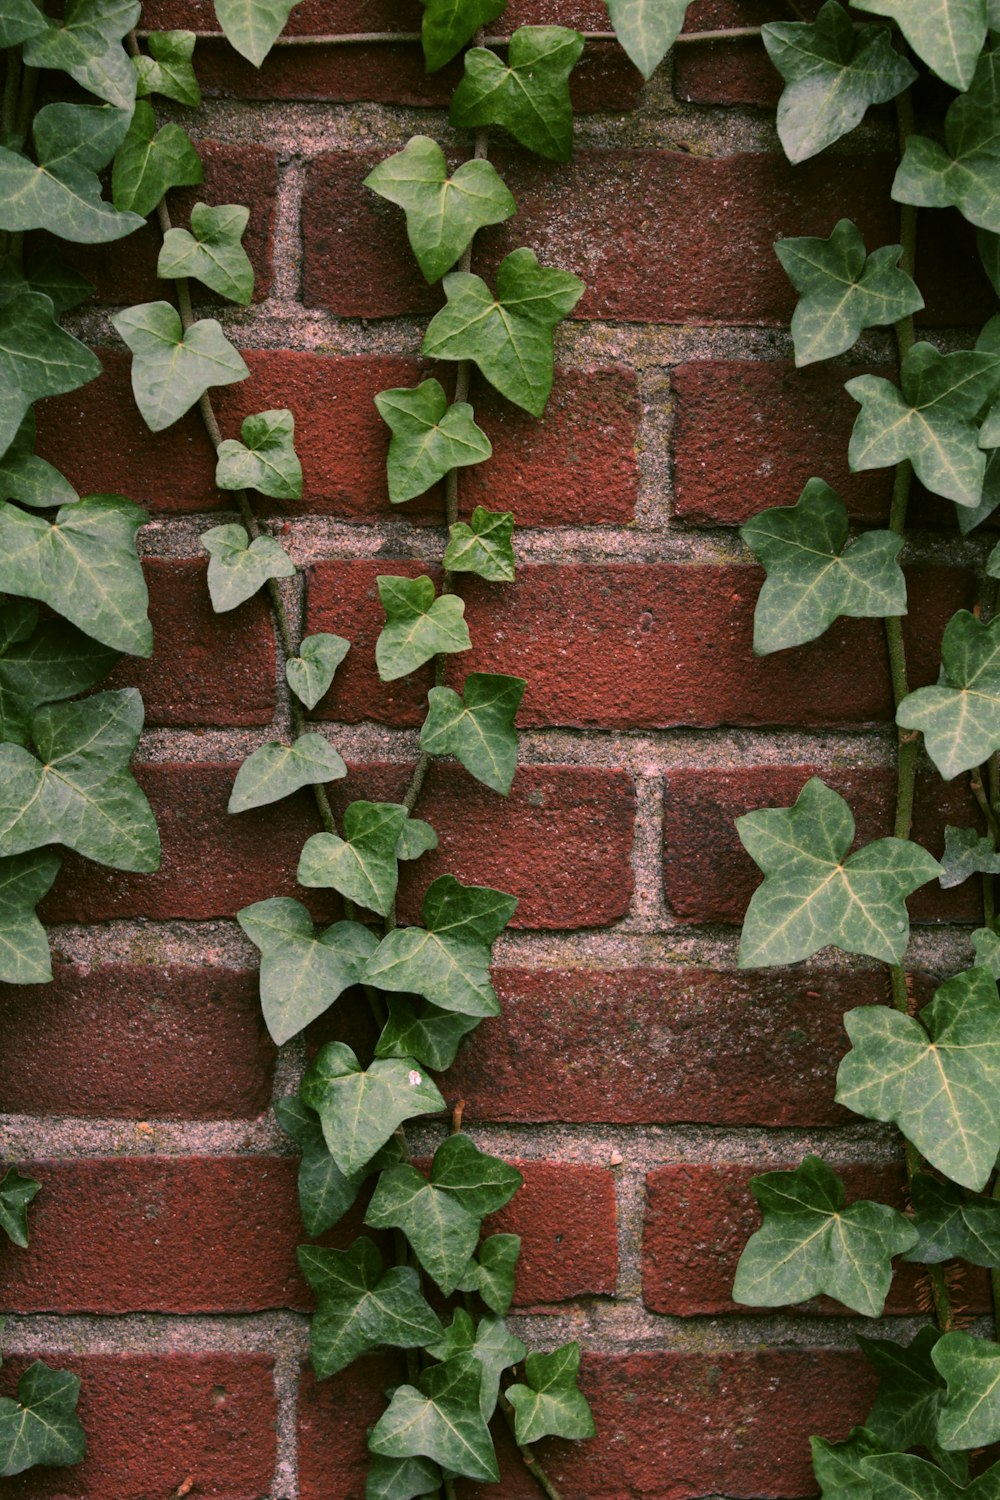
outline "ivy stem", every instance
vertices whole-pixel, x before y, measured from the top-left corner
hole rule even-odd
[[[419,43],[422,39],[421,32],[384,31],[335,34],[290,35],[279,36],[273,44],[275,48],[294,48],[407,44]],[[760,37],[762,29],[759,25],[681,33],[675,40],[675,44],[703,44],[723,41],[750,40]],[[491,48],[506,48],[511,40],[510,35],[488,35],[477,39],[474,44]],[[588,42],[617,41],[617,33],[610,31],[585,31],[580,33]],[[192,33],[197,40],[224,41],[224,34],[218,31],[196,30]],[[140,30],[135,34],[143,40],[153,34],[148,30]]]

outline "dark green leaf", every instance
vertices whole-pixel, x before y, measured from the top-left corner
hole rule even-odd
[[[283,29],[297,0],[214,0],[216,17],[231,46],[258,69]]]
[[[60,20],[47,19],[47,29],[26,41],[23,56],[25,64],[34,68],[63,70],[90,92],[120,109],[131,110],[136,94],[135,70],[121,43],[140,17],[141,6],[133,0],[69,0]]]
[[[73,504],[79,498],[78,493],[65,477],[49,463],[33,454],[36,431],[34,411],[29,409],[14,439],[0,460],[0,500],[13,499],[36,508]]]
[[[471,1260],[458,1286],[458,1290],[469,1293],[477,1293],[491,1310],[503,1317],[510,1307],[515,1286],[516,1266],[520,1253],[521,1237],[511,1234],[496,1234],[486,1238],[479,1247],[477,1257]]]
[[[411,1165],[404,1164],[382,1173],[365,1217],[365,1224],[378,1229],[396,1228],[402,1230],[422,1265],[446,1296],[454,1291],[477,1244],[481,1218],[462,1205],[458,1198],[429,1182]]]
[[[436,597],[435,585],[426,574],[411,578],[383,574],[376,579],[379,595],[387,620],[376,642],[375,655],[381,681],[391,681],[409,674],[438,654],[460,652],[471,648],[471,640],[464,619],[464,602],[453,593]]]
[[[44,228],[67,240],[85,243],[105,243],[123,238],[143,225],[140,215],[119,211],[101,199],[101,185],[97,175],[120,147],[128,125],[128,113],[109,106],[85,106],[54,102],[40,110],[33,121],[34,160],[13,150],[0,147],[0,228],[13,232]]]
[[[392,910],[398,879],[397,844],[407,819],[407,809],[401,804],[358,801],[345,810],[343,821],[344,838],[325,832],[312,836],[304,846],[297,873],[298,882],[307,887],[332,887],[349,900],[385,916]]]
[[[304,1074],[301,1090],[302,1100],[318,1113],[328,1148],[343,1172],[349,1175],[362,1169],[404,1121],[419,1115],[437,1112],[445,1107],[443,1099],[433,1082],[414,1066],[414,1059],[375,1059],[367,1070],[362,1068],[352,1050],[343,1043],[329,1043],[317,1054]]]
[[[248,416],[241,426],[242,442],[232,439],[224,440],[218,450],[216,486],[224,491],[250,489],[276,499],[300,499],[302,494],[302,468],[294,448],[294,417],[289,409],[276,409]]]
[[[896,1453],[870,1458],[862,1466],[869,1480],[871,1500],[963,1500],[1000,1500],[1000,1465],[995,1466],[967,1486],[955,1484],[936,1466],[914,1455]]]
[[[965,1457],[946,1454],[937,1441],[938,1414],[946,1389],[930,1355],[941,1335],[936,1328],[922,1328],[908,1347],[889,1340],[872,1340],[858,1335],[858,1342],[879,1377],[878,1393],[865,1424],[884,1451],[924,1448],[955,1478],[962,1482],[967,1474]]]
[[[389,1458],[379,1455],[372,1455],[366,1477],[365,1500],[413,1500],[417,1496],[434,1495],[440,1491],[442,1480],[441,1468],[428,1459],[419,1456],[400,1459]]]
[[[27,1208],[42,1187],[41,1183],[30,1177],[22,1175],[16,1167],[11,1166],[0,1182],[0,1228],[12,1243],[24,1249],[29,1244]]]
[[[986,760],[995,748],[1000,748],[1000,618],[986,625],[969,611],[961,610],[948,622],[942,641],[942,670],[940,683],[911,692],[899,705],[897,721],[901,727],[923,731],[926,751],[946,781]]]
[[[894,20],[913,49],[930,68],[955,89],[966,90],[970,85],[987,33],[987,0],[921,0],[917,6],[910,0],[851,0],[856,9]]]
[[[303,734],[290,745],[277,742],[267,743],[254,752],[243,762],[237,775],[229,801],[228,811],[235,814],[280,800],[307,786],[321,784],[347,776],[347,768],[341,756],[320,734]]]
[[[673,45],[682,28],[689,0],[606,0],[611,22],[619,42],[630,59],[644,76],[648,80]]]
[[[441,1323],[421,1294],[419,1275],[412,1267],[395,1266],[384,1272],[380,1255],[371,1240],[362,1236],[346,1251],[303,1245],[298,1250],[299,1264],[318,1301],[311,1325],[311,1358],[316,1375],[322,1380],[349,1366],[362,1353],[383,1343],[403,1348],[418,1348],[441,1335]]]
[[[203,169],[200,157],[186,132],[177,123],[167,123],[157,132],[154,110],[147,100],[137,100],[128,133],[115,157],[112,179],[112,197],[116,209],[145,216],[152,211],[171,187],[201,184],[203,178]]]
[[[302,1156],[298,1174],[299,1205],[306,1233],[312,1237],[320,1236],[337,1223],[352,1205],[367,1174],[364,1170],[349,1177],[342,1173],[328,1151],[317,1116],[303,1104],[297,1094],[277,1101],[274,1106],[274,1112],[281,1126],[301,1148]]]
[[[950,826],[945,827],[945,848],[941,860],[942,872],[938,880],[943,889],[959,885],[975,873],[1000,874],[1000,852],[996,851],[992,839],[980,835],[976,829]]]
[[[943,1334],[933,1348],[932,1359],[947,1386],[947,1393],[941,1405],[938,1421],[938,1438],[945,1451],[966,1450],[990,1445],[1000,1438],[1000,1344],[959,1331]]]
[[[904,1258],[919,1264],[936,1264],[955,1259],[990,1268],[1000,1267],[1000,1202],[988,1197],[970,1196],[965,1190],[950,1182],[942,1182],[926,1173],[916,1173],[911,1186],[914,1225],[919,1240]]]
[[[454,1311],[452,1323],[445,1331],[443,1338],[428,1346],[427,1351],[433,1358],[442,1361],[456,1360],[465,1357],[477,1361],[481,1368],[480,1406],[484,1421],[489,1421],[496,1407],[502,1371],[524,1359],[527,1353],[527,1347],[509,1331],[501,1318],[482,1318],[477,1325],[466,1310],[459,1308]]]
[[[147,40],[149,55],[133,59],[137,75],[137,91],[140,97],[156,93],[190,107],[198,107],[201,103],[201,94],[191,61],[196,39],[194,32],[180,30],[152,33]]]
[[[448,687],[436,687],[429,690],[429,710],[420,735],[420,749],[432,755],[454,755],[475,778],[503,795],[509,793],[517,766],[518,737],[513,722],[527,686],[525,679],[473,672],[466,677],[461,696]]]
[[[0,740],[26,744],[30,739],[32,713],[43,704],[71,697],[96,685],[118,661],[118,654],[96,643],[61,621],[48,619],[38,623],[38,610],[26,600],[12,599],[0,606]]]
[[[350,649],[350,643],[341,636],[328,633],[319,633],[305,637],[301,642],[298,655],[287,660],[285,671],[288,685],[306,707],[312,709],[329,689],[336,671]]]
[[[409,818],[402,829],[396,848],[397,859],[409,861],[418,858],[424,853],[434,849],[439,845],[437,835],[431,825],[421,819]]]
[[[101,374],[100,362],[85,345],[62,330],[55,321],[51,299],[39,293],[25,292],[0,308],[0,455],[15,441],[24,419],[34,401],[43,397],[73,391]]]
[[[421,0],[424,10],[422,29],[422,40],[427,72],[437,71],[453,58],[481,27],[498,18],[506,8],[507,0]]]
[[[443,1010],[421,1001],[422,1008],[418,1014],[414,1004],[402,997],[390,995],[388,999],[388,1018],[376,1048],[376,1057],[410,1056],[434,1072],[443,1072],[453,1064],[463,1038],[478,1026],[480,1019]]]
[[[277,541],[269,535],[260,535],[252,541],[244,527],[234,523],[212,528],[201,534],[201,543],[210,554],[208,574],[208,587],[214,611],[225,612],[237,607],[257,593],[269,579],[295,576],[295,565]]]
[[[14,47],[43,31],[46,25],[46,21],[32,0],[0,0],[0,47],[5,49]]]
[[[75,1413],[80,1385],[79,1377],[64,1371],[55,1371],[40,1361],[34,1361],[20,1378],[17,1389],[17,1400],[7,1397],[0,1398],[0,1477],[14,1476],[36,1465],[59,1466],[77,1463],[84,1457],[86,1444],[84,1431]]]
[[[13,984],[48,983],[52,977],[47,932],[34,913],[34,908],[51,887],[61,863],[59,855],[47,848],[0,860],[0,981]]]
[[[518,1170],[503,1160],[480,1151],[465,1133],[454,1133],[438,1147],[432,1162],[431,1180],[434,1185],[450,1193],[471,1213],[481,1218],[498,1211],[507,1204],[522,1185],[523,1177]]]
[[[489,48],[476,47],[465,53],[465,73],[452,98],[450,121],[461,130],[502,125],[523,145],[548,159],[566,163],[571,157],[573,142],[573,119],[568,77],[584,51],[584,37],[576,30],[558,26],[521,26],[510,39],[506,66]]]
[[[416,1386],[405,1384],[396,1388],[389,1407],[368,1437],[371,1451],[390,1457],[426,1456],[454,1473],[478,1480],[499,1483],[499,1472],[488,1428],[481,1415],[479,1395],[480,1375],[464,1361],[444,1362],[425,1371]]]
[[[893,183],[892,196],[897,201],[925,207],[957,207],[969,222],[994,233],[1000,231],[1000,54],[987,52],[979,61],[970,89],[951,103],[944,124],[945,146],[922,135],[910,135]]]
[[[9,260],[0,267],[0,307],[26,291],[36,291],[51,298],[56,318],[89,300],[94,291],[94,284],[79,272],[66,265],[52,246],[42,245],[33,248],[26,270],[18,268]]]
[[[317,937],[307,909],[294,898],[273,898],[244,908],[236,914],[241,927],[261,953],[260,987],[263,1016],[274,1042],[280,1045],[302,1030],[308,1023],[326,1011],[346,989],[359,982],[366,958],[378,945],[375,936],[359,923],[344,921],[333,924]]]
[[[157,264],[157,276],[166,279],[194,278],[226,298],[244,306],[251,302],[254,286],[254,270],[241,242],[249,220],[250,210],[246,206],[232,204],[213,206],[197,202],[191,210],[191,231],[172,227],[164,237]]]
[[[488,438],[474,422],[472,406],[464,402],[450,406],[439,381],[427,379],[414,389],[400,388],[381,392],[375,398],[376,408],[393,433],[389,448],[387,474],[391,503],[401,503],[425,492],[451,469],[481,462],[491,456],[492,448]]]
[[[882,1451],[869,1429],[857,1426],[844,1442],[832,1443],[818,1437],[810,1438],[814,1474],[820,1485],[822,1500],[872,1500],[871,1484],[864,1468],[864,1459]]]
[[[227,339],[216,319],[199,319],[185,332],[178,311],[169,303],[161,301],[134,306],[113,318],[113,324],[133,354],[132,386],[137,405],[150,430],[158,432],[173,424],[211,388],[245,380],[250,373],[241,355]]]
[[[470,523],[457,522],[450,527],[448,544],[443,559],[445,569],[454,572],[472,572],[488,581],[499,582],[513,582],[515,574],[515,558],[512,543],[514,520],[512,512],[492,512],[478,505],[474,510]]]
[[[987,969],[992,975],[995,980],[1000,980],[1000,936],[990,928],[982,928],[975,931],[972,936],[973,945],[976,955],[976,964]]]
[[[548,1435],[569,1438],[585,1438],[594,1436],[596,1431],[588,1403],[577,1387],[576,1381],[580,1360],[580,1346],[574,1342],[562,1346],[550,1354],[530,1353],[525,1363],[526,1383],[509,1386],[506,1395],[515,1409],[515,1429],[518,1443],[530,1444]]]

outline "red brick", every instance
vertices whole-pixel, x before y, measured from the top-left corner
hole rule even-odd
[[[401,918],[417,922],[423,890],[440,873],[450,872],[468,883],[491,884],[522,898],[514,926],[558,929],[605,925],[625,914],[633,891],[630,858],[634,804],[632,782],[625,774],[577,767],[522,767],[510,798],[501,800],[455,767],[441,764],[431,769],[418,811],[438,829],[442,848],[408,868],[401,885]],[[293,880],[303,842],[318,827],[312,798],[304,793],[283,802],[280,821],[269,806],[233,817],[225,811],[235,774],[235,766],[151,764],[136,768],[157,815],[164,850],[161,871],[154,875],[129,875],[94,866],[68,854],[56,886],[41,908],[47,921],[100,921],[129,916],[199,920],[231,916],[246,904],[275,895],[295,894],[309,902],[318,917],[332,917],[338,911],[326,895],[300,890]],[[333,788],[337,809],[358,798],[398,799],[406,788],[410,767],[393,765],[361,768]]]
[[[668,563],[592,564],[522,565],[514,587],[462,581],[473,648],[448,662],[448,679],[458,687],[470,671],[504,672],[525,677],[528,685],[519,720],[524,725],[640,728],[679,725],[856,723],[887,720],[892,716],[882,623],[839,620],[820,640],[792,651],[755,659],[752,652],[753,612],[763,574],[755,567]],[[385,620],[375,581],[384,572],[409,577],[429,570],[414,562],[322,562],[308,569],[307,631],[337,631],[355,644],[318,714],[341,721],[417,725],[423,720],[431,666],[395,683],[381,684],[374,663],[374,646]],[[914,686],[937,679],[941,632],[952,612],[972,602],[970,575],[947,569],[915,569],[910,571],[911,612],[906,624]],[[855,670],[859,654],[874,668],[864,677]]]
[[[169,964],[105,964],[93,968],[56,962],[51,986],[4,986],[0,992],[0,1025],[6,1042],[0,1054],[0,1094],[8,1111],[34,1115],[204,1119],[257,1116],[269,1106],[275,1051],[262,1025],[256,972]]]
[[[674,54],[674,92],[679,99],[704,104],[747,104],[775,108],[783,87],[782,78],[771,63],[760,38],[678,45]],[[777,0],[696,0],[687,9],[684,30],[688,32],[738,28],[794,19],[787,5]],[[807,15],[818,8],[807,1],[802,12]]]
[[[271,1357],[256,1354],[174,1353],[147,1356],[130,1353],[78,1356],[56,1351],[42,1355],[48,1365],[78,1373],[82,1381],[78,1411],[87,1436],[87,1456],[78,1466],[34,1468],[15,1478],[2,1480],[3,1495],[21,1500],[163,1500],[177,1493],[189,1476],[196,1479],[194,1494],[219,1500],[243,1500],[271,1493],[275,1479],[277,1410]],[[0,1380],[4,1394],[13,1394],[17,1378],[30,1361],[21,1357],[6,1359]]]
[[[309,1368],[303,1368],[298,1400],[299,1500],[356,1500],[363,1492],[370,1459],[365,1436],[385,1410],[388,1400],[385,1391],[407,1379],[403,1356],[383,1353],[365,1355],[345,1370],[320,1383]]]
[[[515,510],[519,525],[626,523],[633,517],[638,484],[635,448],[639,412],[635,376],[621,369],[599,367],[583,371],[560,369],[545,418],[539,422],[501,400],[481,381],[473,394],[478,419],[494,445],[493,460],[463,474],[460,490],[462,512],[468,515],[476,504]],[[374,407],[374,394],[393,385],[415,385],[429,370],[418,360],[340,357],[295,351],[245,351],[252,382],[212,393],[224,434],[237,436],[242,418],[250,412],[288,405],[296,418],[296,447],[304,468],[304,501],[285,505],[262,502],[261,511],[328,514],[355,521],[385,521],[394,511],[387,498],[385,470],[389,433]],[[66,467],[81,491],[101,492],[113,484],[157,514],[208,511],[232,505],[214,486],[215,460],[196,411],[164,433],[151,435],[136,410],[131,393],[128,355],[119,350],[101,349],[106,374],[79,391],[39,404],[39,451]],[[397,513],[419,522],[441,523],[442,497],[437,489],[429,497],[405,504]],[[453,372],[438,370],[447,388]],[[113,474],[109,466],[109,451],[117,455]]]
[[[891,769],[833,769],[801,765],[756,766],[739,770],[700,769],[671,771],[665,779],[664,874],[666,897],[671,910],[682,921],[740,922],[753,890],[760,881],[759,871],[740,844],[733,822],[738,815],[763,806],[790,806],[810,775],[818,774],[848,801],[857,819],[859,846],[890,833],[896,780]],[[943,826],[976,824],[977,814],[968,789],[960,780],[943,784],[935,775],[918,776],[914,836],[937,857],[943,852]],[[973,880],[945,892],[934,881],[916,893],[908,904],[916,920],[981,920],[981,895]]]
[[[245,726],[271,723],[275,712],[275,649],[266,596],[263,592],[234,611],[217,614],[212,608],[207,586],[208,556],[203,560],[146,558],[143,565],[150,591],[150,616],[154,632],[154,655],[149,661],[125,657],[107,682],[108,687],[135,686],[143,693],[147,726]]]
[[[544,263],[562,266],[583,276],[589,286],[574,317],[663,322],[787,323],[796,298],[773,252],[773,240],[784,234],[826,234],[840,215],[854,217],[874,245],[892,240],[897,220],[887,192],[894,165],[890,157],[866,156],[864,174],[837,158],[820,158],[805,178],[779,156],[743,154],[714,160],[675,151],[581,149],[568,167],[503,152],[494,157],[520,207],[510,226],[484,230],[477,238],[474,269],[489,275],[501,256],[521,244],[530,244]],[[379,202],[361,183],[371,164],[370,153],[336,152],[316,157],[310,167],[304,210],[304,301],[347,316],[376,318],[432,310],[441,298],[423,284],[406,244],[400,215]],[[377,263],[370,254],[372,242],[381,246]]]
[[[525,1182],[506,1208],[484,1221],[484,1233],[505,1232],[520,1234],[522,1245],[514,1302],[520,1307],[555,1303],[586,1295],[614,1295],[617,1272],[617,1224],[614,1180],[610,1171],[588,1166],[518,1161]]]
[[[835,1066],[848,1045],[841,1026],[841,1013],[852,1005],[886,1002],[884,975],[859,968],[849,974],[825,971],[721,972],[693,966],[611,971],[581,967],[570,970],[502,969],[493,974],[503,1018],[484,1021],[468,1040],[441,1085],[449,1098],[464,1098],[466,1120],[639,1124],[706,1123],[722,1125],[840,1124],[853,1117],[833,1102]]]

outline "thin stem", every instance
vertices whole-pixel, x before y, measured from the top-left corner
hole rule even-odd
[[[298,35],[281,35],[273,44],[275,48],[295,48],[408,44],[416,44],[422,40],[421,32],[384,31],[372,32]],[[699,44],[756,39],[761,36],[761,26],[749,26],[681,33],[675,40],[675,45]],[[477,40],[475,45],[491,48],[505,48],[510,44],[511,35],[489,35]],[[612,42],[618,40],[615,31],[585,31],[580,34],[589,42]],[[192,33],[197,40],[220,41],[225,39],[222,31],[196,30]],[[154,33],[148,30],[141,30],[136,33],[137,38],[146,39]]]
[[[516,1435],[516,1420],[514,1408],[505,1394],[501,1392],[498,1399],[499,1408],[518,1449],[524,1465],[549,1500],[563,1500],[562,1494],[548,1476],[529,1447],[519,1442]]]

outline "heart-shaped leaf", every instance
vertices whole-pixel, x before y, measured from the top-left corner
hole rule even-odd
[[[297,874],[298,882],[307,887],[332,887],[349,900],[385,916],[391,911],[395,898],[398,878],[397,845],[408,815],[402,804],[359,802],[352,803],[345,811],[343,821],[344,837],[323,833],[312,836],[304,846]]]
[[[300,499],[302,494],[302,468],[294,448],[294,417],[289,409],[276,409],[248,416],[241,425],[241,442],[233,439],[224,440],[219,447],[216,480],[217,487],[226,491],[250,489],[276,499]]]
[[[171,228],[164,237],[157,264],[157,275],[164,279],[194,278],[226,298],[244,306],[251,302],[254,286],[254,270],[241,242],[249,220],[250,210],[245,206],[233,204],[214,206],[198,203],[191,210],[191,229]]]
[[[215,612],[225,612],[237,607],[257,593],[269,579],[291,577],[295,575],[295,565],[277,541],[272,536],[262,535],[251,540],[244,527],[234,523],[209,529],[200,536],[201,543],[210,554],[207,585]]]
[[[517,1263],[520,1253],[521,1242],[519,1235],[497,1234],[488,1237],[480,1245],[476,1257],[471,1260],[458,1286],[458,1290],[469,1293],[477,1293],[491,1310],[501,1316],[506,1314],[513,1298]]]
[[[588,1403],[576,1384],[580,1360],[580,1346],[574,1342],[562,1346],[550,1354],[530,1353],[525,1361],[526,1383],[508,1387],[507,1396],[515,1411],[515,1432],[518,1443],[529,1444],[547,1436],[570,1438],[593,1437],[596,1431]]]
[[[137,91],[140,97],[156,93],[190,107],[198,107],[201,103],[201,92],[193,69],[192,60],[196,39],[194,32],[181,30],[151,33],[147,40],[149,55],[138,56],[133,60],[137,76]]]
[[[445,1103],[435,1084],[416,1067],[412,1058],[374,1060],[368,1069],[363,1069],[351,1048],[341,1043],[330,1043],[323,1047],[307,1068],[301,1087],[302,1100],[319,1115],[327,1146],[342,1171],[349,1175],[362,1169],[405,1120],[444,1109]]]
[[[167,123],[157,132],[155,112],[147,100],[137,100],[128,132],[115,157],[112,178],[112,197],[116,209],[144,216],[151,212],[171,187],[200,184],[203,179],[203,169],[200,157],[186,132],[176,123]]]
[[[464,617],[465,602],[451,593],[437,598],[433,581],[424,574],[413,578],[385,575],[377,577],[379,596],[387,620],[376,642],[375,655],[381,681],[391,681],[409,674],[438,654],[471,650],[471,641]]]
[[[449,538],[443,561],[445,569],[452,572],[471,572],[489,581],[498,582],[513,582],[515,575],[515,558],[512,543],[514,520],[512,512],[492,512],[481,506],[476,506],[469,523],[457,522],[450,527]]]
[[[340,754],[319,734],[303,734],[289,746],[279,742],[266,743],[244,761],[237,775],[228,805],[229,813],[238,813],[283,799],[306,786],[321,784],[347,776],[347,768]]]
[[[522,145],[549,159],[565,163],[572,156],[573,120],[568,77],[583,53],[585,42],[579,31],[559,26],[521,26],[510,39],[506,66],[490,49],[478,47],[465,52],[465,73],[452,97],[450,120],[458,129],[474,129],[496,124],[505,127]]]
[[[174,423],[212,387],[240,382],[250,373],[240,353],[227,340],[218,321],[203,318],[184,331],[179,313],[170,303],[160,301],[135,306],[112,318],[115,327],[133,354],[132,387],[138,408],[151,431],[160,432]]]
[[[289,658],[285,669],[288,685],[306,707],[312,709],[329,689],[337,669],[350,649],[350,643],[343,637],[329,633],[318,633],[304,638],[300,644],[298,656]]]
[[[343,991],[358,983],[366,960],[378,944],[375,936],[359,923],[346,921],[336,923],[317,936],[307,909],[293,898],[273,898],[244,908],[236,914],[243,931],[261,952],[260,986],[262,1010],[269,1032],[278,1046],[283,1044],[331,1006]]]
[[[108,106],[84,106],[53,102],[40,110],[33,121],[34,161],[17,151],[0,146],[0,228],[13,232],[45,228],[64,239],[85,243],[105,243],[119,239],[139,229],[144,221],[137,214],[119,211],[101,199],[101,186],[97,173],[111,160],[124,138],[128,122],[127,112]],[[43,364],[37,373],[52,377]]]
[[[419,1348],[441,1336],[441,1323],[420,1292],[420,1277],[413,1267],[394,1266],[385,1272],[376,1246],[366,1237],[360,1237],[346,1252],[315,1246],[301,1246],[297,1252],[300,1266],[317,1299],[317,1309],[312,1320],[310,1334],[312,1364],[318,1379],[325,1379],[350,1365],[362,1353],[383,1343],[402,1348]]]
[[[516,769],[518,742],[514,721],[527,685],[524,679],[492,674],[473,673],[466,677],[461,696],[447,687],[436,687],[429,690],[429,711],[420,735],[420,748],[432,755],[454,755],[475,778],[504,795],[509,793]]]
[[[381,392],[374,398],[377,410],[392,431],[387,466],[389,497],[392,503],[401,503],[424,493],[452,469],[482,462],[492,456],[492,445],[473,419],[473,407],[464,402],[449,406],[445,392],[438,381],[429,378],[414,389],[400,388]]]
[[[940,684],[916,690],[903,699],[896,714],[900,727],[923,731],[926,751],[946,781],[986,760],[995,748],[1000,748],[1000,618],[987,625],[964,609],[956,613],[948,623],[942,639],[942,671]]]

